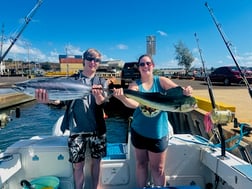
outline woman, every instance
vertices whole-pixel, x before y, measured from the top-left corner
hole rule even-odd
[[[133,120],[131,126],[131,139],[132,143],[135,148],[136,166],[136,171],[137,181],[138,187],[144,187],[147,185],[148,173],[148,167],[150,167],[151,174],[155,186],[166,186],[165,175],[164,170],[168,144],[168,123],[169,125],[167,112],[165,112],[147,107],[146,106],[142,106],[134,100],[126,97],[123,92],[122,88],[119,89],[114,89],[114,96],[122,102],[127,107],[135,109],[133,116]],[[171,80],[167,78],[160,76],[153,76],[153,70],[155,65],[152,59],[149,55],[141,55],[138,60],[138,68],[141,74],[141,78],[133,82],[129,85],[128,89],[143,92],[163,92],[178,85]],[[191,95],[192,91],[191,86],[187,86],[183,91],[184,95]]]

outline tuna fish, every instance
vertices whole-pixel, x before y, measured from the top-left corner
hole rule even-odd
[[[83,80],[75,80],[74,78],[68,77],[53,77],[51,78],[44,78],[32,79],[22,82],[15,83],[12,87],[12,88],[18,92],[21,92],[34,97],[35,95],[35,90],[38,89],[44,89],[46,90],[48,94],[48,98],[51,100],[61,100],[63,101],[76,99],[80,99],[90,94],[92,87],[93,86],[84,85],[82,81]]]

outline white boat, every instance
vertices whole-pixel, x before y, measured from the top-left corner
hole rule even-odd
[[[188,134],[175,134],[170,137],[168,150],[167,161],[165,170],[167,186],[166,188],[175,189],[210,189],[214,188],[221,189],[250,189],[252,185],[252,168],[251,164],[228,152],[223,156],[221,148],[214,146],[202,137]],[[74,189],[72,168],[72,164],[68,160],[67,136],[59,136],[54,135],[50,136],[35,136],[29,139],[19,141],[8,147],[0,156],[0,189],[15,189],[22,188],[20,181],[24,179],[29,181],[46,176],[53,176],[59,178],[59,189]],[[108,143],[108,153],[106,157],[102,159],[101,177],[100,177],[103,189],[136,189],[135,165],[134,152],[130,140],[125,143]],[[85,176],[86,174],[85,189],[90,189],[90,171],[86,165]],[[152,186],[151,175],[149,181],[150,187],[157,188]],[[130,133],[128,133],[128,140],[130,137]]]

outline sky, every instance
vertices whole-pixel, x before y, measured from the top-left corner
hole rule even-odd
[[[236,60],[240,66],[252,66],[252,0],[246,0],[138,0],[43,0],[43,2],[37,10],[31,20],[5,58],[8,59],[41,62],[59,62],[58,56],[63,54],[74,55],[82,55],[85,50],[90,47],[98,49],[102,54],[104,60],[121,60],[125,62],[136,61],[139,56],[146,53],[146,36],[155,36],[156,40],[156,52],[153,56],[156,68],[175,68],[179,67],[175,58],[176,54],[174,46],[180,41],[189,49],[195,59],[191,66],[198,68],[203,66],[202,60],[206,68],[218,67],[224,65],[235,65],[235,64],[214,22],[208,9],[205,5],[206,1],[223,33]],[[16,37],[23,25],[26,17],[36,4],[38,0],[1,0],[0,22],[1,30],[1,36],[3,36],[2,55],[10,45],[12,40]],[[195,32],[198,36],[196,41]],[[200,58],[200,51],[203,59]]]

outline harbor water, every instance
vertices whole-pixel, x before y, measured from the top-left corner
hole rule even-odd
[[[57,107],[39,103],[35,99],[35,101],[30,102],[14,107],[8,108],[9,109],[0,110],[0,114],[4,112],[11,116],[12,120],[5,127],[0,129],[0,151],[4,151],[10,145],[21,139],[27,139],[34,136],[52,135],[53,126],[56,122],[60,116],[64,114],[65,109]],[[120,116],[120,114],[110,114],[106,120],[107,128],[107,138],[108,142],[112,143],[119,142],[126,142],[127,139],[128,121],[125,117]],[[16,118],[14,112],[17,107],[20,109],[20,118]]]

